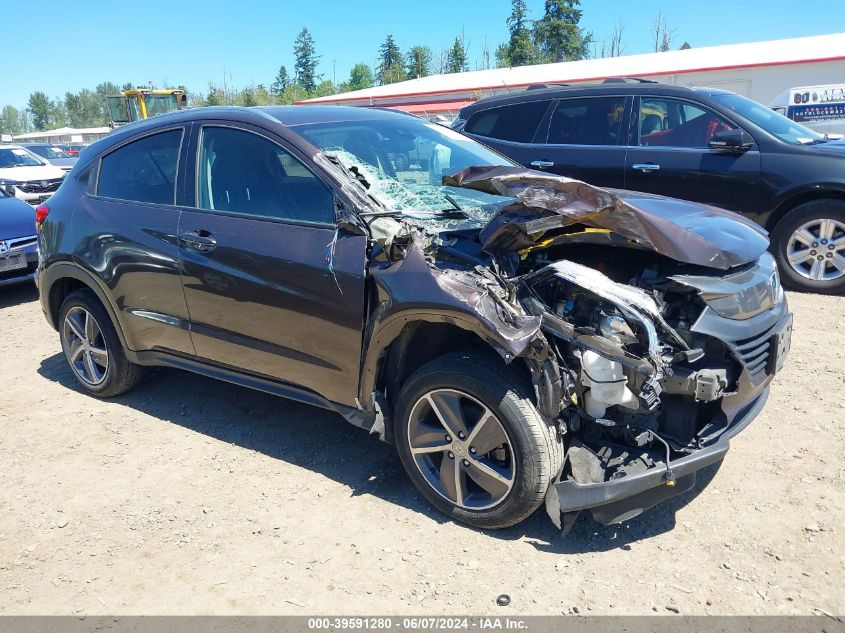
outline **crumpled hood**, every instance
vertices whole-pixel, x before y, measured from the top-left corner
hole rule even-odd
[[[517,198],[518,202],[506,206],[493,217],[482,230],[479,236],[484,250],[496,256],[505,256],[535,245],[554,231],[573,225],[608,230],[677,261],[725,270],[757,259],[768,247],[767,233],[755,223],[733,212],[695,203],[642,193],[604,190],[576,180],[517,167],[479,167],[469,168],[444,178],[444,185],[470,188],[498,195]]]

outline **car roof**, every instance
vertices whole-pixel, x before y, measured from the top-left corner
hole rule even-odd
[[[684,86],[647,81],[621,79],[616,81],[608,81],[601,83],[562,84],[531,87],[523,91],[487,97],[465,107],[460,111],[469,113],[490,108],[494,106],[568,97],[594,95],[638,95],[642,94],[674,96],[688,96],[693,94],[709,96],[717,94],[730,94],[729,91],[719,89]]]
[[[383,120],[387,118],[398,118],[405,119],[413,115],[393,109],[327,105],[293,105],[291,106],[264,106],[257,109],[267,114],[286,126],[291,126],[320,123]]]
[[[289,106],[268,106],[252,107],[230,106],[210,106],[174,111],[130,123],[119,127],[106,136],[83,149],[79,160],[87,164],[89,156],[95,156],[138,135],[142,135],[146,132],[192,122],[198,120],[213,120],[228,121],[259,125],[280,125],[286,128],[315,123],[364,121],[391,118],[406,120],[410,118],[424,122],[413,115],[393,109],[328,105],[291,105]],[[301,141],[306,142],[301,136],[292,131],[289,133],[298,137]]]
[[[400,111],[382,108],[376,108],[330,105],[290,105],[286,106],[267,106],[251,107],[229,106],[211,106],[178,110],[121,126],[113,134],[131,130],[133,134],[146,128],[159,127],[162,123],[167,124],[188,122],[199,119],[208,119],[237,120],[246,122],[268,120],[287,126],[328,122],[340,122],[383,119],[387,117],[400,117],[405,118],[412,116]]]

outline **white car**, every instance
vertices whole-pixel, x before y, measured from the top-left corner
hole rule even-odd
[[[48,163],[43,159],[19,145],[9,144],[2,144],[0,148],[0,187],[10,194],[32,205],[37,205],[51,196],[59,187],[65,175],[65,171]]]

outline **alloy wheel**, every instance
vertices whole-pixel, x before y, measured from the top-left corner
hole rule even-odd
[[[414,463],[431,488],[454,505],[470,510],[482,510],[494,507],[503,501],[514,487],[516,468],[511,441],[499,419],[482,402],[467,394],[453,389],[436,389],[425,394],[412,406],[408,427],[408,441]]]
[[[93,315],[82,307],[76,306],[67,311],[63,324],[62,333],[65,354],[71,367],[81,381],[89,385],[96,386],[102,383],[105,379],[109,364],[109,356],[104,337],[100,327]]]
[[[835,219],[816,219],[803,224],[794,231],[787,244],[786,255],[792,269],[804,278],[816,281],[828,281],[838,279],[845,274],[845,224]]]

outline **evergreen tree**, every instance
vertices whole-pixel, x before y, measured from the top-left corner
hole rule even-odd
[[[64,104],[64,100],[59,99],[49,101],[48,119],[46,125],[46,129],[54,129],[67,126],[68,124],[68,114]]]
[[[280,96],[285,92],[290,84],[289,74],[286,68],[283,64],[279,69],[279,70],[274,81],[271,85],[270,91],[275,96]]]
[[[307,27],[303,27],[296,39],[294,49],[295,62],[294,67],[296,84],[308,95],[314,92],[317,86],[317,82],[322,76],[317,74],[316,71],[320,58],[316,53],[314,41]]]
[[[345,86],[346,90],[351,91],[360,90],[372,87],[376,83],[369,65],[362,63],[358,63],[351,69],[349,80]]]
[[[244,107],[250,107],[259,105],[258,101],[255,94],[255,88],[252,86],[249,87],[245,88],[241,91],[239,102],[240,101]]]
[[[273,104],[273,97],[270,90],[268,90],[266,86],[262,84],[258,84],[253,91],[253,95],[256,101],[256,105],[262,106],[269,105]]]
[[[379,84],[384,85],[405,80],[406,76],[404,67],[402,54],[392,35],[388,34],[385,41],[381,46],[379,50],[379,66],[377,72],[377,77]]]
[[[38,131],[44,130],[46,127],[50,118],[50,100],[44,92],[38,91],[31,94],[28,101],[27,109],[31,116],[34,128]]]
[[[528,10],[526,0],[512,0],[512,12],[507,21],[510,38],[507,44],[500,46],[496,53],[499,66],[520,66],[532,64],[537,62],[537,50],[532,39],[528,16]]]
[[[412,47],[409,51],[406,58],[407,68],[407,76],[410,78],[418,78],[427,76],[431,74],[432,51],[429,47],[418,45]]]
[[[456,37],[455,41],[449,50],[447,55],[446,70],[447,73],[457,73],[467,71],[469,67],[467,54],[462,37]]]
[[[15,107],[11,105],[5,105],[0,114],[0,133],[15,135],[25,132],[26,123],[24,113],[20,111]]]
[[[592,41],[592,34],[584,31],[579,25],[582,14],[580,7],[580,0],[545,0],[545,10],[543,18],[535,23],[534,38],[536,45],[540,48],[541,61],[549,63],[584,59],[589,56],[589,47]]]
[[[106,122],[101,118],[104,114],[101,102],[96,93],[84,88],[78,93],[66,93],[63,103],[64,108],[68,122],[71,127],[91,127],[104,124]]]
[[[311,96],[318,97],[328,96],[336,94],[338,92],[333,82],[329,80],[325,80],[316,86],[314,91]]]
[[[207,96],[205,100],[205,105],[210,106],[216,106],[223,105],[224,100],[224,96],[225,96],[221,90],[215,86],[211,85],[210,84],[209,89]]]

